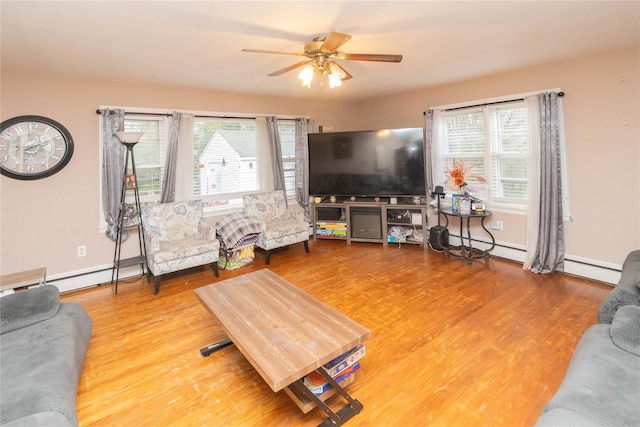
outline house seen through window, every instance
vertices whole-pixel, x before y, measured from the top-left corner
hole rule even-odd
[[[257,159],[257,141],[255,120],[231,121],[205,118],[196,120],[194,126],[193,175],[193,183],[194,197],[206,200],[205,206],[210,208],[223,205],[241,206],[241,194],[259,191]]]

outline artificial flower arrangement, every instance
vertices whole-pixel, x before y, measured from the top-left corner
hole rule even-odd
[[[468,178],[472,178],[482,183],[486,182],[486,179],[480,175],[474,174],[471,171],[475,165],[469,166],[465,165],[464,161],[457,159],[453,159],[453,168],[447,172],[449,177],[448,180],[448,185],[453,188],[458,188],[462,194],[464,191],[464,187],[468,185],[467,180]]]
[[[477,201],[479,200],[469,195],[469,191],[463,187],[468,186],[467,179],[472,178],[482,183],[486,182],[486,178],[471,172],[475,165],[467,166],[462,160],[454,159],[453,162],[453,168],[447,172],[448,176],[448,185],[453,188],[459,189],[460,195],[454,194],[452,197],[452,209],[454,213],[458,212],[462,214],[468,214],[475,209],[471,207],[472,201]]]

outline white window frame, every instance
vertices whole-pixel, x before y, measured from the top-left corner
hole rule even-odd
[[[125,119],[130,118],[154,117],[164,121],[164,134],[165,154],[169,139],[170,117],[175,110],[135,107],[113,106],[100,105],[99,109],[121,109],[125,111]],[[273,114],[255,114],[186,110],[182,110],[183,113],[193,115],[197,119],[202,117],[223,118],[234,118],[240,120],[256,120],[256,123]],[[102,122],[99,118],[99,161],[98,176],[100,200],[99,205],[99,229],[102,233],[108,228],[104,216],[101,193],[102,189],[103,146]],[[268,153],[268,143],[264,138],[263,132],[258,129],[257,154],[256,165],[260,170],[259,174],[270,174],[272,171],[265,171],[265,166],[270,164]],[[242,206],[223,206],[212,208],[204,208],[206,217],[241,211]],[[224,194],[197,197],[205,202],[219,200],[223,198],[241,198],[244,193],[228,193]],[[297,116],[277,116],[279,120],[285,122],[293,121]],[[160,195],[156,198],[140,198],[142,203],[160,201]],[[260,176],[258,191],[262,190],[265,180]],[[164,172],[164,155],[162,161],[162,175]],[[295,198],[295,185],[294,183],[293,194],[290,198]],[[290,159],[283,157],[283,162]],[[295,161],[295,155],[291,160]]]
[[[260,134],[258,121],[254,118],[249,117],[233,119],[218,117],[196,117],[193,122],[200,121],[219,123],[227,122],[228,123],[239,123],[246,122],[256,125],[256,158],[254,162],[254,166],[257,172],[256,180],[258,189],[244,192],[232,192],[213,194],[193,195],[193,197],[204,201],[204,210],[205,216],[213,216],[237,211],[242,209],[242,196],[251,192],[260,191],[261,186],[260,173],[260,169],[264,167],[264,163],[258,164],[258,156],[260,141]],[[217,205],[218,202],[227,200],[232,201],[228,204],[224,205]]]
[[[437,139],[444,137],[444,114],[446,110],[473,108],[477,106],[485,106],[493,104],[507,103],[544,92],[544,91],[538,91],[507,96],[433,107],[434,115],[434,125],[436,121],[435,118],[439,114],[441,122],[441,127],[433,130],[434,134],[434,146],[432,149],[432,162],[438,162],[432,165],[434,185],[443,185],[441,176],[446,169],[446,165],[442,164],[445,157],[442,152],[442,148],[437,145]],[[563,193],[563,219],[567,221],[572,221],[569,205],[568,171],[566,163],[566,148],[564,134],[564,128],[560,129],[562,164],[561,178]],[[528,210],[528,200],[524,203],[514,203],[507,199],[501,200],[488,200],[489,207],[492,211],[526,215]],[[444,191],[451,194],[455,192],[444,183]],[[555,88],[546,90],[547,91],[555,91],[560,92],[561,88]],[[560,114],[563,118],[562,102],[560,102]],[[485,165],[491,165],[490,159],[485,159]],[[486,156],[490,156],[490,152],[485,150]],[[486,192],[491,193],[491,189],[488,187]],[[485,128],[491,124],[485,122]],[[485,141],[485,146],[491,143]]]
[[[457,159],[468,164],[470,159],[482,159],[483,173],[471,171],[478,175],[482,175],[486,180],[486,184],[482,184],[467,176],[468,187],[479,189],[477,193],[471,194],[482,199],[493,208],[511,209],[518,211],[526,211],[528,204],[528,199],[509,198],[499,195],[500,183],[503,178],[500,172],[500,159],[509,158],[521,158],[528,161],[528,152],[518,154],[501,151],[500,137],[492,127],[493,116],[498,109],[517,108],[525,108],[524,101],[516,101],[495,106],[475,106],[467,108],[460,108],[453,111],[444,111],[442,115],[444,128],[442,146],[442,157],[446,163],[446,167],[450,167],[453,159]],[[479,151],[445,152],[447,135],[446,128],[446,121],[448,117],[464,115],[477,114],[482,115],[483,150]],[[459,192],[449,186],[445,185],[445,192],[453,194]],[[524,133],[528,135],[526,128]],[[527,181],[526,177],[522,180]]]
[[[168,144],[170,120],[166,115],[148,114],[125,114],[125,130],[127,130],[127,121],[141,120],[157,122],[161,123],[161,133],[159,136],[160,154],[159,165],[153,167],[159,167],[160,171],[160,187],[157,195],[140,195],[140,200],[142,204],[149,203],[155,203],[160,201],[162,192],[162,182],[164,175],[166,153]],[[136,166],[136,175],[137,174],[148,165],[143,165],[139,160],[139,155],[136,160],[136,149],[138,145],[133,147],[134,153],[134,158]],[[128,199],[133,199],[133,195],[129,192],[127,195]],[[142,138],[144,139],[144,134]]]

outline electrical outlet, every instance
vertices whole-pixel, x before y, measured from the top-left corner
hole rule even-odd
[[[86,246],[82,245],[77,247],[77,257],[85,257],[87,252],[86,253],[87,249]]]
[[[495,221],[494,226],[493,224],[491,228],[495,230],[502,230],[504,229],[503,222],[501,221]]]

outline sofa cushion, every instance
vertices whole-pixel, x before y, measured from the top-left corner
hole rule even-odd
[[[65,416],[58,412],[52,411],[48,411],[44,412],[40,412],[23,417],[1,425],[4,427],[50,427],[54,426],[58,427],[65,426],[74,426]]]
[[[48,319],[18,330],[7,333],[0,336],[0,357],[1,363],[0,390],[0,425],[10,422],[12,426],[25,425],[39,425],[35,422],[57,419],[56,426],[77,426],[76,403],[78,383],[92,328],[92,322],[86,311],[79,304],[67,302],[60,304],[58,314]],[[62,416],[50,414],[56,413]]]
[[[640,306],[627,305],[619,308],[615,315],[611,324],[610,332],[611,338],[613,343],[620,348],[637,356],[640,356]],[[637,366],[640,370],[640,359]]]
[[[145,206],[142,211],[143,220],[146,232],[163,240],[178,240],[196,237],[200,234],[199,224],[203,221],[202,214],[202,203],[199,199],[193,201],[166,203]]]
[[[59,289],[52,285],[45,285],[14,293],[0,298],[0,334],[2,334],[31,325],[32,324],[46,320],[54,316],[58,313],[60,302]]]
[[[181,260],[192,257],[197,257],[211,252],[218,253],[220,245],[217,240],[210,240],[195,238],[187,239],[165,241],[161,241],[159,250],[154,255],[154,263],[168,262],[177,260]]]
[[[561,410],[563,414],[576,413],[595,424],[606,426],[640,426],[640,380],[639,361],[638,357],[613,345],[610,334],[610,325],[598,324],[590,327],[581,338],[575,350],[563,381],[555,395],[545,406],[544,413]],[[542,417],[537,425],[564,425],[561,419],[550,415]]]

